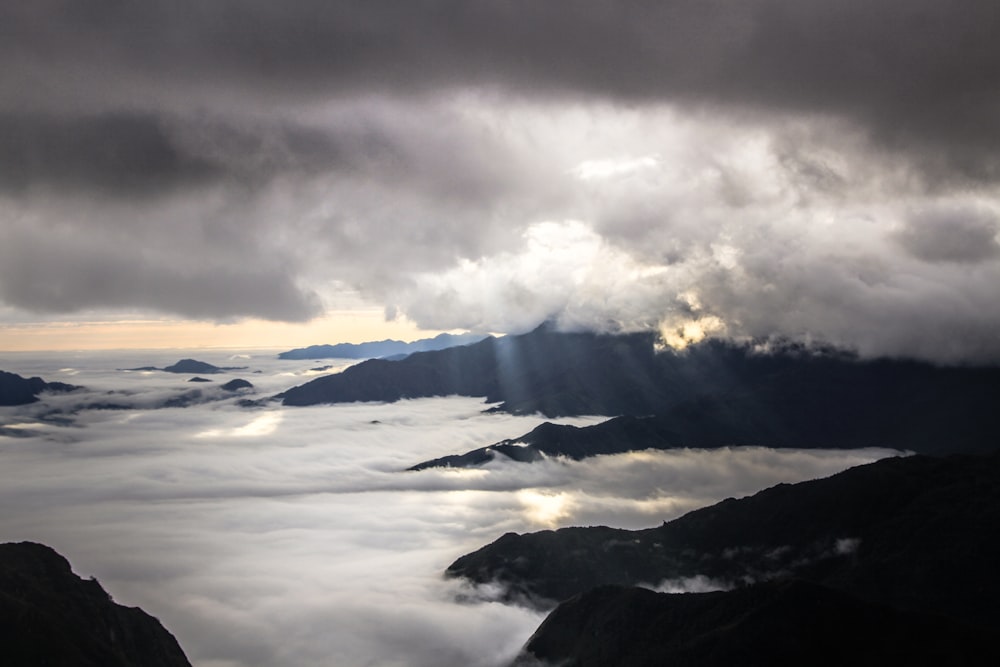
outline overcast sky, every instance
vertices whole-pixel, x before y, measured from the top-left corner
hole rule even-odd
[[[844,344],[867,354],[908,355],[943,361],[1000,361],[1000,8],[994,0],[842,0],[582,0],[570,3],[517,0],[379,2],[168,0],[85,3],[40,0],[0,4],[0,324],[12,333],[29,323],[155,319],[226,323],[230,335],[257,322],[329,322],[333,312],[363,311],[433,331],[456,328],[519,333],[550,317],[567,326],[605,330],[664,329],[671,338],[779,335]]]

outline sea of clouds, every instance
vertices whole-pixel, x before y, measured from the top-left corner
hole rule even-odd
[[[543,421],[541,417],[485,413],[482,399],[455,397],[288,409],[273,401],[246,408],[216,386],[240,376],[256,385],[252,398],[263,398],[349,363],[337,361],[326,371],[311,370],[331,362],[279,361],[273,351],[155,351],[2,354],[0,369],[85,386],[87,390],[45,397],[38,404],[0,409],[0,541],[32,540],[49,544],[66,556],[81,576],[95,576],[119,603],[143,607],[176,635],[195,667],[497,666],[509,662],[543,618],[537,611],[499,603],[441,575],[450,562],[510,531],[522,532],[572,525],[652,526],[726,497],[746,495],[776,483],[816,478],[897,452],[876,449],[843,451],[737,448],[634,453],[575,462],[554,459],[528,465],[499,460],[479,469],[406,472],[408,465],[523,435]],[[221,366],[247,367],[211,377],[214,383],[188,383],[189,375],[118,370],[150,365],[161,367],[190,356]],[[184,408],[162,408],[164,402],[197,388],[202,396]],[[599,422],[600,416],[560,420],[580,426]],[[129,405],[130,409],[96,409],[102,402]]]

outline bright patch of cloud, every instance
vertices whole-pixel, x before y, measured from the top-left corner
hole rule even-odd
[[[583,181],[602,180],[617,177],[627,176],[643,170],[656,168],[660,163],[660,159],[656,156],[642,156],[644,157],[591,160],[583,161],[570,170],[571,174]]]
[[[517,498],[523,505],[526,518],[533,524],[549,528],[556,527],[572,514],[573,502],[570,495],[563,492],[555,493],[530,490],[522,490],[517,493]]]

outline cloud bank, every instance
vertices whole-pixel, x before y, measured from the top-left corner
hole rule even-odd
[[[874,354],[907,355],[947,362],[1000,360],[1000,304],[992,287],[1000,277],[998,178],[1000,59],[994,3],[976,0],[957,6],[922,0],[829,3],[810,0],[566,2],[288,2],[151,2],[81,7],[57,0],[0,8],[0,222],[6,241],[0,255],[0,296],[9,322],[39,314],[150,312],[217,321],[257,318],[305,322],[350,293],[435,330],[456,325],[519,332],[545,319],[601,330],[662,328],[671,333],[702,320],[720,323],[713,335],[818,338]]]
[[[537,612],[490,601],[489,596],[441,577],[452,560],[507,533],[590,523],[635,528],[652,526],[704,504],[757,491],[774,483],[822,476],[893,453],[885,450],[778,452],[762,448],[640,453],[575,462],[550,460],[528,466],[497,461],[480,470],[401,472],[413,462],[523,434],[541,422],[541,418],[487,413],[478,399],[449,398],[308,408],[239,409],[233,399],[179,409],[83,410],[55,422],[38,419],[53,404],[0,409],[0,539],[44,541],[67,556],[81,576],[96,576],[121,604],[141,606],[166,624],[198,667],[317,667],[321,665],[498,666],[510,661],[542,619]],[[86,385],[93,401],[115,388],[143,407],[184,386],[184,379],[164,373],[123,373],[112,369],[143,362],[164,365],[175,358],[163,352],[127,358],[87,353],[70,360],[45,360],[19,354],[17,370]],[[299,383],[310,362],[286,362],[256,355],[240,361],[262,372],[251,377],[268,392]],[[578,418],[572,423],[591,424],[599,418]]]

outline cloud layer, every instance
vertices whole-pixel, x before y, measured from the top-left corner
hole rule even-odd
[[[83,7],[57,0],[0,8],[0,223],[6,240],[0,258],[0,297],[11,321],[43,313],[143,311],[220,321],[251,317],[299,322],[317,316],[349,292],[434,329],[463,325],[518,332],[545,319],[605,330],[661,327],[673,332],[707,317],[723,324],[716,335],[775,335],[832,341],[871,354],[913,355],[943,361],[998,361],[1000,309],[993,286],[1000,277],[998,178],[1000,59],[994,3],[976,0],[957,6],[922,0],[829,3],[810,0],[572,2],[287,2],[154,2]]]
[[[105,399],[109,390],[123,392],[143,407],[185,388],[185,378],[163,373],[122,373],[114,368],[147,363],[161,366],[174,360],[168,353],[126,358],[105,353],[58,360],[19,355],[17,371],[89,386],[89,394],[47,398],[48,404],[0,410],[0,537],[5,541],[32,540],[48,543],[67,556],[81,576],[95,575],[121,604],[139,605],[162,620],[198,667],[264,667],[338,665],[472,666],[496,667],[509,661],[541,620],[539,613],[489,601],[489,591],[473,591],[441,577],[452,560],[508,532],[583,524],[647,527],[723,497],[744,495],[775,483],[821,476],[890,454],[882,449],[843,452],[748,449],[643,453],[573,462],[553,460],[527,466],[497,461],[481,470],[400,472],[417,461],[523,434],[539,423],[540,418],[485,413],[478,399],[452,398],[322,407],[239,409],[231,399],[179,409],[83,410],[59,421],[38,421],[64,401],[87,402]],[[268,393],[300,382],[309,364],[256,356],[238,361],[263,372],[250,377]],[[205,360],[224,365],[231,359],[208,355]]]

